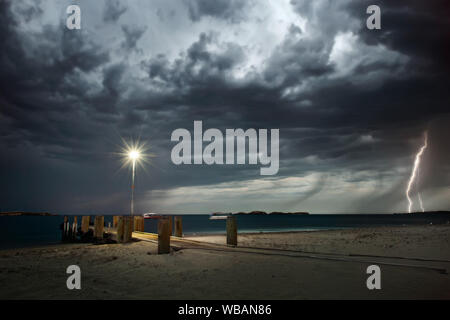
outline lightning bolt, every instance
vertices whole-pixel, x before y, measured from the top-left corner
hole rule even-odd
[[[425,131],[424,136],[424,143],[416,155],[413,168],[407,187],[406,191],[406,195],[408,202],[408,212],[411,213],[412,204],[413,204],[412,200],[410,196],[411,188],[415,180],[418,175],[421,159],[422,156],[428,144],[428,136],[427,131]],[[418,193],[419,201],[422,211],[424,211],[422,200],[420,194],[421,193]]]

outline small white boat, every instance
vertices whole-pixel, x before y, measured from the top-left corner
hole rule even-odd
[[[143,215],[144,219],[157,219],[162,217],[162,216],[156,213],[144,213]]]
[[[209,219],[210,220],[226,220],[228,216],[224,215],[211,215]]]

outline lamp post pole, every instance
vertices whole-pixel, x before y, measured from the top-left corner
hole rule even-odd
[[[131,194],[131,214],[133,217],[134,213],[134,198],[135,180],[135,171],[136,159],[133,159],[132,164],[132,177]]]

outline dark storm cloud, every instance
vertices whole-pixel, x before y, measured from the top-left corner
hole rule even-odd
[[[36,1],[30,5],[31,4],[26,4],[24,3],[20,4],[17,8],[17,12],[23,17],[26,22],[28,22],[37,17],[41,15],[42,15],[43,11],[41,7],[42,1],[38,0],[40,1]]]
[[[180,89],[189,88],[189,95],[198,88],[219,87],[224,85],[226,74],[232,67],[241,61],[244,55],[242,48],[231,43],[224,43],[222,52],[216,53],[210,52],[207,47],[216,42],[213,34],[208,34],[202,33],[197,41],[188,48],[185,59],[178,59],[172,65],[164,55],[159,55],[146,63],[149,71],[149,75],[151,79],[163,81],[166,87],[174,87]]]
[[[251,66],[252,52],[252,45],[236,41],[226,29],[220,31],[203,28],[194,36],[177,24],[177,15],[167,15],[164,20],[173,20],[174,30],[167,31],[126,19],[126,7],[107,0],[103,9],[108,28],[115,28],[104,40],[94,39],[92,30],[69,31],[62,25],[46,25],[34,32],[25,32],[19,25],[24,22],[41,21],[42,10],[39,5],[14,11],[7,0],[0,3],[0,84],[0,116],[1,152],[6,155],[0,162],[2,201],[14,209],[21,197],[13,197],[6,184],[13,184],[17,189],[27,180],[40,181],[59,197],[58,208],[65,202],[74,210],[111,210],[126,201],[122,187],[127,185],[126,175],[116,174],[118,160],[111,155],[121,137],[140,136],[141,140],[149,142],[156,156],[148,176],[140,177],[141,190],[158,190],[167,196],[173,188],[247,182],[259,178],[255,166],[173,166],[170,161],[170,133],[177,128],[192,130],[193,120],[203,120],[204,128],[280,128],[280,172],[276,178],[318,176],[307,189],[283,203],[294,204],[303,203],[323,193],[336,176],[342,174],[348,183],[392,182],[398,174],[393,168],[406,168],[420,143],[423,130],[428,129],[431,143],[427,163],[435,162],[436,166],[424,168],[424,185],[430,190],[448,185],[450,170],[448,164],[449,152],[445,145],[448,134],[450,96],[448,92],[448,16],[441,14],[443,4],[425,5],[421,2],[382,2],[382,30],[367,31],[365,27],[365,2],[292,1],[290,10],[307,21],[305,29],[298,20],[288,24],[287,30],[262,63]],[[244,24],[252,1],[185,1],[191,23],[198,23],[216,19],[230,26]],[[384,192],[366,200],[368,207],[386,210],[403,197],[402,182],[395,180],[393,189],[398,193]],[[50,208],[54,199],[37,186],[28,186],[26,193],[46,194],[44,202],[30,200],[26,206],[33,209],[33,203],[44,203]],[[178,52],[172,48],[178,39],[170,33],[181,29],[191,42]],[[152,45],[158,32],[164,33],[171,52]],[[59,178],[67,187],[66,191],[57,188]],[[356,201],[352,204],[359,210],[363,206]],[[157,8],[156,13],[174,11]],[[22,159],[9,168],[14,158]],[[30,178],[23,176],[18,172],[29,172]],[[386,205],[380,206],[381,198],[386,199]]]
[[[398,51],[403,52],[409,56],[414,58],[413,62],[417,64],[416,68],[427,68],[431,65],[438,69],[446,68],[450,68],[450,46],[449,42],[450,36],[450,16],[449,18],[450,6],[448,1],[440,0],[429,2],[416,0],[407,2],[397,1],[379,1],[378,4],[382,9],[382,22],[383,28],[375,33],[371,32],[362,25],[360,30],[360,35],[368,44],[375,45],[380,43]],[[348,7],[351,14],[357,17],[362,17],[365,9],[371,1],[359,1],[350,3]]]
[[[103,73],[103,84],[104,88],[108,91],[108,93],[114,95],[112,96],[117,96],[120,92],[120,84],[122,76],[125,70],[125,66],[122,64],[115,64],[105,69]]]
[[[298,13],[317,21],[319,36],[311,39],[295,38],[299,28],[292,28],[286,39],[274,52],[264,73],[264,79],[270,86],[258,81],[240,87],[226,77],[226,68],[215,74],[216,67],[210,54],[205,50],[206,36],[202,38],[187,51],[186,59],[176,62],[172,67],[162,55],[149,63],[151,78],[157,77],[184,90],[179,100],[196,107],[183,109],[183,118],[193,120],[199,114],[208,117],[208,123],[220,127],[215,121],[213,114],[225,108],[228,114],[222,115],[222,125],[227,126],[227,119],[237,119],[242,127],[309,127],[320,129],[315,132],[294,136],[287,130],[283,131],[282,139],[287,145],[281,159],[296,158],[313,154],[324,160],[334,160],[342,169],[370,167],[373,171],[386,170],[390,160],[413,153],[396,135],[419,137],[429,121],[444,112],[448,112],[448,96],[446,89],[447,75],[440,78],[428,75],[409,52],[403,52],[409,59],[407,70],[393,58],[380,61],[361,61],[347,77],[333,80],[326,77],[335,71],[335,67],[328,62],[335,35],[349,30],[347,20],[338,17],[349,17],[350,13],[337,10],[335,18],[327,19],[332,11],[310,12],[310,5],[296,7]],[[288,86],[311,84],[311,89],[292,98],[280,98]],[[358,77],[364,77],[374,71],[386,73],[373,77],[383,79],[372,88],[359,83]],[[376,140],[365,143],[359,142],[360,137],[370,132]],[[284,167],[279,173],[290,175],[296,168]],[[393,129],[401,123],[408,128],[402,131]],[[174,103],[171,96],[166,103]],[[319,169],[311,164],[311,170]],[[367,165],[368,155],[372,161]],[[201,71],[192,74],[193,69]],[[376,149],[385,151],[376,153]],[[386,136],[385,130],[391,134]],[[420,22],[410,21],[415,24]]]
[[[300,83],[304,81],[324,75],[333,71],[333,66],[328,64],[329,54],[330,48],[332,44],[332,39],[315,38],[311,39],[302,39],[296,40],[295,35],[299,30],[292,26],[286,39],[276,50],[269,61],[268,66],[264,75],[267,82],[279,81],[283,87],[293,83]],[[298,59],[300,55],[303,59]]]
[[[122,30],[125,36],[125,39],[121,47],[128,51],[135,50],[138,40],[140,39],[147,29],[147,27],[144,27],[123,25]]]
[[[108,23],[114,23],[118,21],[120,17],[121,16],[127,11],[127,7],[120,3],[119,0],[110,0],[106,1],[105,6],[103,13],[103,20]]]
[[[251,5],[251,1],[245,0],[218,0],[214,1],[202,0],[184,0],[184,1],[188,7],[190,18],[194,21],[199,21],[202,17],[207,16],[230,20],[234,22],[238,22],[245,18],[245,8],[250,5]]]
[[[84,109],[82,103],[86,99],[85,94],[89,87],[84,76],[97,68],[101,64],[108,60],[108,55],[82,33],[68,35],[67,29],[62,26],[55,28],[48,26],[44,27],[42,34],[23,34],[16,31],[17,20],[8,9],[8,2],[2,2],[0,12],[4,25],[0,36],[4,45],[1,52],[0,67],[2,71],[0,76],[3,104],[2,113],[8,120],[5,132],[20,132],[24,135],[16,143],[25,143],[24,138],[32,143],[41,144],[65,144],[69,141],[73,142],[87,134],[87,128],[83,128]],[[69,114],[73,121],[78,120],[77,128],[67,125],[67,118]],[[39,43],[39,37],[47,39],[45,43]]]

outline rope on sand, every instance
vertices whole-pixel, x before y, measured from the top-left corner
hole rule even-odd
[[[442,274],[447,274],[447,270],[444,268],[439,268],[431,266],[427,266],[395,263],[367,260],[348,259],[336,257],[329,257],[317,255],[293,255],[280,253],[268,252],[259,252],[244,250],[239,250],[241,249],[236,247],[224,248],[216,248],[194,247],[183,247],[179,250],[191,249],[198,250],[205,250],[225,252],[239,252],[243,253],[264,255],[273,256],[279,256],[295,258],[307,258],[311,259],[324,260],[346,262],[360,263],[367,264],[374,264],[401,267],[415,268],[435,271]],[[268,251],[277,251],[277,249],[262,249]]]
[[[450,260],[442,259],[436,259],[416,257],[392,256],[373,255],[359,254],[349,254],[333,253],[319,252],[300,250],[289,249],[279,248],[255,247],[246,246],[242,246],[238,245],[239,248],[251,249],[266,250],[272,250],[288,252],[300,253],[315,254],[326,255],[339,256],[372,257],[376,258],[397,259],[433,262],[450,262]],[[226,245],[208,242],[204,242],[200,241],[187,239],[178,238],[174,241],[194,242],[194,243],[220,246],[224,246],[229,247]]]
[[[270,250],[276,250],[290,252],[306,253],[311,254],[331,255],[335,256],[364,257],[382,258],[389,259],[398,259],[418,261],[437,262],[450,262],[450,260],[442,259],[436,259],[426,258],[414,257],[392,256],[373,255],[361,254],[355,254],[349,253],[351,254],[329,253],[298,250],[291,249],[275,248],[255,247],[243,246],[238,246],[241,248],[253,249]]]
[[[450,260],[442,259],[432,259],[428,258],[412,257],[392,256],[384,256],[374,255],[354,254],[349,254],[349,256],[363,257],[367,257],[386,258],[396,259],[413,260],[419,261],[436,262],[445,262],[450,263]]]
[[[447,274],[447,270],[444,268],[440,268],[431,266],[427,266],[387,262],[369,260],[347,259],[345,257],[368,257],[388,259],[397,259],[412,260],[434,262],[450,262],[449,260],[437,260],[422,258],[396,257],[390,256],[365,255],[353,254],[324,253],[316,252],[311,252],[299,250],[276,248],[253,247],[245,246],[231,247],[226,245],[208,242],[205,242],[176,237],[171,237],[173,241],[195,244],[199,245],[201,247],[179,247],[171,245],[173,247],[177,250],[193,249],[228,252],[239,252],[253,254],[290,257],[295,258],[306,258],[323,260],[360,263],[366,263],[400,267],[416,268],[435,271],[443,274]],[[157,240],[150,239],[146,238],[138,237],[139,239],[150,242],[157,243]],[[301,253],[300,255],[290,254],[284,254],[279,252]],[[155,234],[149,234],[142,233],[143,235],[158,236]],[[258,250],[266,252],[263,252],[248,251],[250,250]],[[217,248],[205,248],[205,246],[211,246]]]

